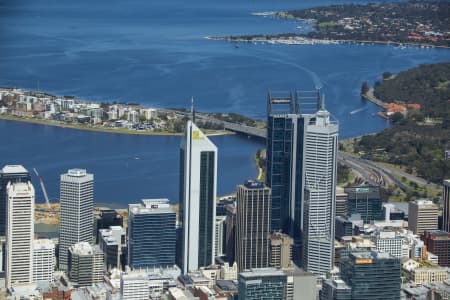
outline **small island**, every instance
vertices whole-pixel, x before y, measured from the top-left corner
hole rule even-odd
[[[334,5],[297,10],[254,14],[255,15],[272,16],[285,19],[292,19],[313,24],[313,30],[307,33],[288,33],[265,35],[255,35],[212,37],[208,39],[217,39],[235,42],[261,42],[291,44],[308,44],[349,42],[372,43],[423,46],[424,47],[435,47],[450,48],[450,31],[449,27],[450,21],[450,2],[438,1],[428,2],[414,1],[412,2],[384,3],[371,3],[363,5],[355,4]]]

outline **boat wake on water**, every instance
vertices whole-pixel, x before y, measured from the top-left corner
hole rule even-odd
[[[365,110],[368,108],[366,107],[361,107],[363,108],[359,108],[354,110],[349,113],[350,114],[352,115]]]

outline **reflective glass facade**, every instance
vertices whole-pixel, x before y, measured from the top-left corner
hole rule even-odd
[[[144,208],[137,213],[133,213],[130,208],[128,228],[128,238],[129,242],[128,247],[128,263],[132,269],[140,268],[170,266],[175,264],[176,236],[176,212],[146,213]]]
[[[362,219],[365,223],[369,223],[373,220],[383,220],[384,218],[381,195],[380,194],[380,190],[378,186],[362,186],[360,187],[353,187],[343,189],[348,196],[347,205],[347,209],[348,215],[355,214],[360,214]]]
[[[401,278],[400,269],[400,260],[386,253],[374,252],[360,252],[356,253],[351,253],[346,257],[341,257],[341,262],[340,267],[341,273],[341,277],[352,290],[352,299],[360,299],[369,300],[374,299],[395,300],[400,299]]]

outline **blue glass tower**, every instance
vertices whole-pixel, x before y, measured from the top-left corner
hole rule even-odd
[[[351,289],[352,299],[384,299],[388,300],[400,299],[401,282],[400,263],[400,259],[394,257],[388,253],[372,251],[373,252],[357,250],[358,251],[352,251],[347,255],[344,253],[341,257],[340,269],[342,278]]]
[[[128,263],[130,267],[134,269],[158,267],[171,266],[175,265],[176,237],[176,214],[167,199],[157,199],[153,200],[142,200],[142,204],[129,204],[128,231]]]

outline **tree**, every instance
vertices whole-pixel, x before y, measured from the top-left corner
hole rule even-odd
[[[392,77],[392,73],[390,72],[384,72],[382,75],[383,80],[384,80],[388,79]]]
[[[369,87],[367,82],[365,80],[362,84],[361,89],[361,95],[365,95],[369,90]]]
[[[390,120],[394,123],[397,123],[403,120],[404,118],[403,114],[399,112],[395,112],[392,116],[391,114]]]

